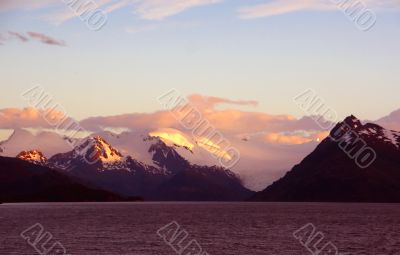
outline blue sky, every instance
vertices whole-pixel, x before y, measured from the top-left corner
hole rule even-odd
[[[70,116],[79,119],[94,116],[138,112],[151,112],[161,109],[156,97],[174,88],[186,95],[195,93],[239,100],[255,100],[259,102],[258,108],[245,106],[245,110],[300,116],[304,113],[291,99],[308,88],[316,90],[341,117],[353,113],[364,119],[376,119],[400,108],[399,98],[400,90],[400,14],[400,4],[395,1],[364,1],[365,5],[377,14],[377,24],[368,31],[361,31],[339,8],[329,1],[322,6],[314,0],[302,1],[233,0],[217,1],[208,0],[188,1],[172,0],[164,1],[149,0],[129,1],[103,0],[98,2],[99,8],[104,9],[120,3],[122,7],[109,13],[107,23],[100,31],[91,31],[84,22],[75,16],[56,24],[54,20],[57,15],[72,12],[62,1],[40,0],[36,1],[7,0],[0,2],[0,55],[0,81],[2,85],[0,108],[16,107],[20,108],[28,106],[19,94],[39,83],[66,109]],[[43,37],[29,35],[28,32],[39,33],[60,42],[64,42],[66,46],[43,43]],[[251,6],[256,16],[246,20],[239,10]],[[10,35],[9,31],[21,34],[29,38],[25,43]]]

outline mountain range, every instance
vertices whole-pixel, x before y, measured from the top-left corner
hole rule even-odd
[[[89,184],[94,187],[111,192],[122,197],[141,197],[147,200],[182,200],[211,201],[232,201],[243,200],[254,193],[245,188],[238,176],[231,171],[217,166],[201,166],[190,163],[177,152],[178,145],[168,145],[158,137],[142,137],[142,153],[139,158],[146,159],[146,163],[129,156],[125,156],[111,145],[102,137],[97,135],[83,139],[72,151],[56,154],[48,159],[40,150],[33,150],[23,151],[18,154],[17,158],[36,166],[46,167],[62,174]],[[119,137],[109,133],[105,134],[119,140]],[[190,148],[182,148],[188,150]]]
[[[376,124],[368,123],[364,124],[354,116],[350,116],[334,127],[329,136],[319,143],[315,150],[281,178],[265,189],[256,193],[244,187],[241,177],[229,170],[210,163],[202,165],[194,163],[205,159],[204,153],[184,142],[175,143],[161,135],[155,136],[127,132],[120,134],[104,132],[81,139],[73,149],[67,150],[63,148],[61,152],[47,158],[45,153],[37,149],[20,151],[15,159],[3,158],[0,162],[0,171],[6,168],[12,162],[27,171],[41,172],[34,169],[43,168],[45,172],[51,171],[76,182],[80,185],[91,190],[97,190],[102,194],[107,194],[114,199],[126,199],[130,197],[141,197],[147,200],[176,201],[240,201],[244,200],[259,201],[330,202],[400,202],[400,132],[386,129]],[[21,136],[29,136],[28,131],[17,130],[8,140],[0,144],[3,153],[15,149],[16,141],[23,143]],[[68,138],[44,133],[40,136],[58,139],[51,146],[59,145]],[[366,158],[367,149],[374,154],[373,160],[368,164],[361,164]],[[118,144],[117,150],[112,144]]]

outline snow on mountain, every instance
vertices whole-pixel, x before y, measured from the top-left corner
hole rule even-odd
[[[43,165],[44,165],[47,163],[47,159],[43,154],[43,153],[38,150],[32,150],[28,151],[24,151],[20,152],[17,156],[18,159],[24,160],[34,164]]]
[[[75,151],[80,154],[85,156],[87,159],[92,158],[95,160],[99,160],[104,163],[110,163],[114,162],[119,161],[122,159],[122,154],[105,141],[102,137],[98,136],[94,136],[96,137],[91,137],[89,138],[82,144],[73,151]]]
[[[123,155],[129,156],[147,166],[158,169],[160,164],[153,158],[156,152],[155,148],[160,141],[168,147],[158,146],[158,151],[163,151],[164,155],[170,153],[169,161],[178,156],[186,160],[191,164],[202,166],[221,166],[218,157],[205,148],[199,145],[199,141],[184,132],[170,128],[166,129],[161,129],[149,132],[128,131],[118,134],[107,131],[99,132],[92,135],[102,137]],[[304,144],[295,145],[279,144],[268,144],[260,137],[255,136],[250,139],[245,140],[236,136],[226,136],[232,146],[240,151],[241,157],[239,161],[231,170],[241,177],[246,187],[256,190],[261,190],[266,185],[283,176],[288,169],[298,162],[318,145],[318,142],[312,142]]]
[[[193,137],[188,133],[169,128],[150,131],[128,131],[118,134],[107,131],[92,134],[91,137],[101,136],[108,145],[101,141],[87,143],[88,137],[74,143],[81,146],[80,153],[70,154],[73,149],[65,138],[55,133],[45,132],[34,134],[25,130],[16,130],[12,136],[0,146],[6,148],[3,155],[15,157],[21,151],[34,148],[42,152],[50,158],[56,154],[66,154],[57,160],[53,160],[54,167],[66,169],[79,158],[82,162],[85,157],[76,157],[95,143],[100,150],[91,150],[99,153],[102,169],[128,169],[132,171],[131,167],[127,167],[125,162],[129,156],[139,164],[143,164],[150,171],[167,171],[169,170],[160,166],[160,162],[171,164],[175,162],[181,162],[180,156],[191,164],[202,166],[222,166],[217,155],[223,155],[223,150],[216,150],[214,145],[205,140]],[[283,176],[288,169],[298,162],[318,145],[317,142],[295,145],[266,143],[262,135],[246,138],[228,135],[224,137],[241,153],[240,161],[230,170],[241,176],[246,187],[256,190],[262,189],[266,185]],[[120,153],[113,153],[108,144]],[[160,147],[160,141],[166,145]],[[154,158],[157,153],[157,159]]]
[[[13,157],[17,155],[22,151],[26,150],[30,148],[34,148],[42,152],[46,155],[50,157],[55,154],[69,151],[72,149],[70,145],[66,140],[66,138],[54,132],[40,132],[35,134],[27,130],[21,129],[16,129],[10,137],[6,140],[0,143],[0,146],[3,150],[2,156]]]
[[[154,152],[149,149],[160,141],[161,141],[191,163],[199,165],[210,166],[219,165],[218,159],[212,156],[209,152],[198,146],[194,140],[190,138],[182,132],[175,129],[162,129],[150,132],[124,132],[120,134],[117,134],[107,131],[94,134],[102,137],[125,155],[129,155],[141,162],[151,166],[157,167],[157,163],[153,160]]]
[[[191,137],[176,129],[168,128],[163,128],[155,131],[149,132],[149,136],[161,138],[160,139],[169,146],[174,147],[177,152],[193,164],[210,166],[219,165],[219,157],[224,157],[229,158],[229,155],[218,145],[214,143],[208,139],[204,137],[198,138]]]
[[[353,202],[376,203],[398,203],[400,199],[400,151],[399,147],[400,133],[386,129],[373,123],[362,124],[360,120],[353,116],[349,116],[343,121],[337,124],[326,139],[322,141],[314,151],[306,157],[282,178],[260,192],[252,199],[261,201],[300,202]],[[364,154],[365,148],[375,153]]]
[[[107,170],[113,170],[117,169],[131,171],[127,165],[127,158],[122,155],[118,150],[113,147],[100,136],[92,136],[82,140],[79,145],[75,147],[72,151],[57,154],[50,158],[50,163],[52,167],[66,170],[72,167],[83,164],[92,165],[102,171]]]
[[[346,124],[348,129],[349,128],[360,137],[364,139],[368,144],[368,142],[373,143],[380,143],[392,146],[396,148],[400,148],[400,132],[386,129],[376,124],[370,123],[364,124],[358,119],[353,115],[346,118],[343,122],[339,124],[338,128],[346,129]],[[353,132],[347,132],[343,139],[346,143],[353,141],[355,138]]]

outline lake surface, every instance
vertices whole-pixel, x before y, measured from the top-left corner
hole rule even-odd
[[[8,204],[0,205],[0,254],[40,254],[20,236],[21,232],[38,223],[66,248],[67,254],[98,255],[106,254],[169,255],[179,254],[156,233],[160,228],[174,221],[180,225],[181,229],[186,230],[189,236],[185,241],[196,240],[204,251],[210,254],[236,254],[240,255],[269,254],[295,255],[312,254],[294,238],[293,233],[308,223],[312,223],[316,229],[324,234],[324,240],[319,243],[320,246],[330,242],[337,247],[341,254],[360,254],[367,255],[400,254],[400,205],[372,204],[348,204],[260,203],[58,203],[54,204],[45,203],[41,204]]]

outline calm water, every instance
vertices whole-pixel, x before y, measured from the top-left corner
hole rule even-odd
[[[189,238],[197,240],[208,254],[238,254],[242,255],[267,254],[297,255],[310,254],[293,236],[293,232],[308,223],[313,223],[325,236],[324,243],[331,242],[336,245],[342,254],[400,254],[400,205],[358,204],[309,204],[275,203],[256,204],[250,203],[108,203],[85,203],[79,204],[61,203],[59,204],[12,204],[0,205],[0,254],[39,254],[20,237],[20,233],[36,223],[42,224],[46,231],[52,233],[55,239],[63,244],[69,254],[95,255],[114,254],[173,255],[177,253],[166,244],[156,233],[158,229],[173,221],[177,222],[190,234]]]

